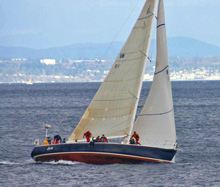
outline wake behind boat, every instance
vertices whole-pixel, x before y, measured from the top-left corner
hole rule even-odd
[[[160,162],[164,162],[168,163],[172,162],[176,152],[176,135],[172,96],[169,69],[166,35],[163,0],[160,0],[156,18],[157,0],[147,0],[138,19],[133,28],[127,40],[108,74],[67,142],[67,143],[43,145],[35,147],[31,154],[34,160],[43,162],[48,161],[68,160],[94,164],[132,163],[137,163],[147,161]],[[139,115],[135,121],[136,113],[144,76],[154,22],[155,18],[157,21],[157,52],[156,65],[153,82],[147,99]],[[90,131],[94,137],[104,134],[110,139],[116,139],[123,138],[122,142],[115,143],[111,142],[98,142],[92,141],[87,143],[83,137],[84,133]],[[140,144],[129,144],[134,131],[138,132],[140,136]]]

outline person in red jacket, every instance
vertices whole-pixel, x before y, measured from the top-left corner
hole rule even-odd
[[[107,144],[108,141],[104,134],[103,134],[101,138],[101,142],[106,142]]]
[[[136,132],[135,130],[133,134],[131,137],[132,139],[134,137],[136,140],[136,144],[140,144],[139,141],[139,136]]]
[[[101,142],[101,140],[100,136],[97,136],[95,140],[97,142]]]
[[[58,144],[62,142],[62,139],[60,135],[55,135],[54,137],[53,144]]]
[[[92,135],[92,134],[88,129],[88,131],[84,133],[83,138],[86,137],[87,142],[90,142],[90,138]]]

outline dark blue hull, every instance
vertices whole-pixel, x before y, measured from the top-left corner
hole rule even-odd
[[[172,162],[172,160],[177,150],[170,149],[166,149],[149,147],[137,145],[118,144],[104,143],[96,143],[90,142],[92,143],[80,143],[62,144],[43,146],[39,146],[35,147],[31,154],[34,160],[38,162],[53,161],[65,160],[70,161],[75,161],[93,164],[104,164],[125,163],[138,163],[147,161],[156,162],[163,162],[168,163]]]

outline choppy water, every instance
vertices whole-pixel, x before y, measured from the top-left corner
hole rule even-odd
[[[176,154],[176,164],[148,163],[133,165],[124,165],[118,164],[98,166],[74,162],[67,162],[63,161],[38,164],[31,159],[30,154],[34,146],[33,143],[36,138],[44,139],[45,134],[43,123],[48,123],[52,125],[50,135],[60,134],[67,139],[80,119],[87,106],[94,95],[100,84],[96,83],[54,84],[14,85],[0,85],[0,186],[110,186],[220,186],[220,137],[219,133],[220,117],[220,81],[215,82],[172,82],[176,125],[179,146],[181,151]],[[143,96],[140,105],[144,103],[144,99],[151,83],[144,83]]]

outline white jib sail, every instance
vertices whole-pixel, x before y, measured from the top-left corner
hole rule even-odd
[[[157,28],[157,50],[156,65],[153,82],[147,99],[145,104],[134,125],[133,131],[137,131],[140,136],[140,141],[141,145],[164,148],[168,148],[172,149],[176,147],[176,135],[173,106],[171,85],[170,81],[167,46],[166,31],[164,13],[164,7],[163,0],[160,0],[159,5],[158,11]]]
[[[144,73],[146,65],[146,59],[148,54],[155,14],[157,0],[148,0],[145,4],[143,9],[129,36],[129,37],[115,61],[110,71],[88,107],[73,133],[72,134],[69,139],[70,140],[78,139],[79,140],[83,138],[83,134],[88,130],[91,131],[93,137],[104,134],[108,137],[115,136],[128,135],[130,126],[133,123],[141,88]]]

